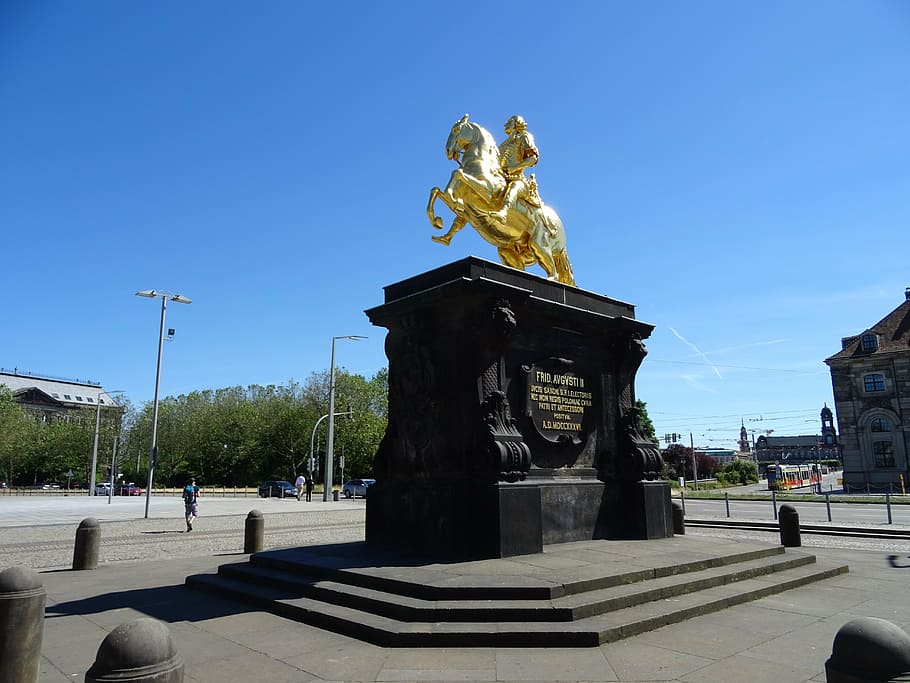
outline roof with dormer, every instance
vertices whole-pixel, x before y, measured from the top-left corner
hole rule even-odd
[[[826,363],[858,359],[858,358],[904,352],[910,352],[910,287],[905,291],[905,301],[877,323],[859,334],[842,339],[842,350],[826,359]],[[875,335],[877,343],[875,349],[863,349],[862,338],[868,334]]]
[[[0,370],[0,385],[4,385],[16,396],[23,400],[36,399],[35,390],[68,407],[85,406],[93,407],[98,405],[109,406],[117,406],[116,401],[97,383],[48,378],[30,374]]]

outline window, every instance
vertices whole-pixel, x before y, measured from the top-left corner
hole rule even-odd
[[[893,444],[889,441],[873,441],[873,448],[874,463],[877,468],[895,467]]]
[[[94,401],[94,399],[90,397],[87,397],[86,399],[89,403],[93,403]]]
[[[864,351],[874,351],[878,349],[878,335],[873,333],[867,333],[862,335],[861,340],[861,349]]]
[[[864,388],[866,392],[881,392],[885,391],[885,379],[883,374],[879,373],[864,375]]]
[[[66,394],[65,393],[64,398],[67,400],[72,400],[70,395]]]
[[[60,397],[58,393],[52,393],[52,396],[55,398],[59,399],[59,397]]]
[[[892,427],[890,421],[886,418],[874,418],[871,423],[870,428],[872,432],[892,432]]]
[[[76,400],[81,402],[82,400],[83,402],[83,397],[78,395],[74,397],[76,398]]]

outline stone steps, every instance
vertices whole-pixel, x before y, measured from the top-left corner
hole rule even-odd
[[[548,571],[530,563],[525,575],[494,573],[505,564],[498,560],[438,565],[380,566],[366,562],[341,561],[330,553],[320,556],[312,551],[270,551],[252,556],[250,562],[222,565],[217,573],[187,577],[187,586],[243,601],[263,610],[385,646],[521,646],[595,646],[818,581],[848,571],[844,565],[819,565],[813,555],[772,546],[754,547],[740,545],[711,547],[708,552],[673,563],[660,556],[649,566],[640,558],[622,558],[597,570],[596,560],[570,568],[571,551],[558,557],[567,568],[551,572],[565,582],[547,579]],[[506,565],[513,571],[523,565],[514,561]]]

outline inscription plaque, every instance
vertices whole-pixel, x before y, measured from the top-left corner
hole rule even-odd
[[[554,358],[529,366],[523,366],[527,381],[526,412],[541,437],[550,442],[580,444],[587,429],[587,417],[593,405],[593,396],[590,383],[584,376],[576,374],[573,369],[574,364],[570,361]]]

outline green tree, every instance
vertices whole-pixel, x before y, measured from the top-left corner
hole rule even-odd
[[[751,461],[741,459],[737,459],[727,464],[723,468],[717,475],[718,481],[724,484],[731,485],[744,485],[758,482],[758,472],[756,464]]]
[[[187,395],[162,398],[159,407],[156,483],[178,485],[190,473],[207,484],[248,485],[263,479],[292,479],[307,468],[311,441],[317,422],[328,412],[329,372],[312,373],[304,384],[233,387],[193,392]],[[349,416],[335,417],[335,440],[336,470],[340,478],[339,457],[345,455],[345,476],[367,476],[371,471],[373,457],[385,430],[387,415],[387,371],[383,369],[371,378],[349,373],[342,368],[336,370],[335,413],[350,412]],[[146,461],[151,439],[152,405],[148,404],[128,418],[123,447],[125,458]],[[327,421],[323,420],[316,435],[319,443],[324,443]]]
[[[25,413],[15,400],[7,387],[0,385],[0,471],[5,471],[5,479],[10,482],[17,478],[28,460],[36,428],[35,420]]]
[[[654,443],[659,443],[659,439],[657,437],[654,425],[648,414],[646,401],[636,400],[635,405],[639,412],[641,426],[645,436],[649,438]]]

